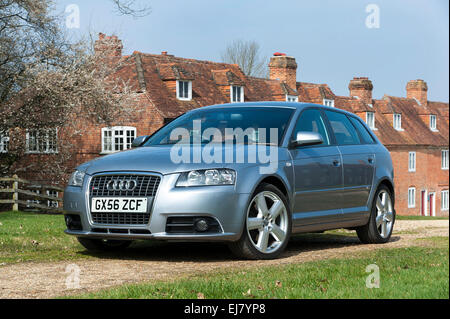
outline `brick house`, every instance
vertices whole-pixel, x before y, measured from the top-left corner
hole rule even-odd
[[[92,126],[83,128],[84,133],[78,142],[79,147],[75,152],[70,165],[73,166],[102,155],[129,148],[133,137],[150,134],[172,119],[190,110],[206,105],[246,101],[294,101],[315,103],[343,109],[355,113],[368,123],[374,132],[390,151],[394,162],[396,190],[396,208],[399,213],[405,215],[448,215],[449,155],[449,103],[427,101],[427,84],[422,80],[414,80],[407,83],[405,97],[384,96],[378,100],[372,98],[373,83],[366,77],[354,77],[349,84],[349,96],[336,96],[326,84],[297,82],[297,64],[295,58],[277,52],[270,58],[268,79],[245,76],[237,65],[181,58],[163,52],[159,54],[147,54],[136,51],[128,56],[122,56],[122,44],[118,37],[101,34],[95,44],[95,50],[106,52],[113,60],[120,61],[122,66],[115,75],[128,81],[138,96],[135,102],[141,112],[136,120],[121,119],[115,127]]]

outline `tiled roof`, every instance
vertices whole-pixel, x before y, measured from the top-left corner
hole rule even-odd
[[[448,146],[449,142],[448,140],[449,134],[448,123],[438,123],[437,131],[432,131],[421,115],[425,114],[428,115],[435,113],[430,111],[430,106],[428,105],[424,112],[424,106],[419,105],[416,100],[398,97],[386,96],[381,100],[373,100],[373,108],[376,114],[376,134],[384,144],[390,146],[413,145],[444,146]],[[392,124],[394,112],[402,115],[402,130],[395,130]]]
[[[135,52],[130,56],[122,57],[124,66],[118,71],[116,75],[124,78],[134,88],[145,92],[149,100],[163,117],[172,118],[190,110],[203,106],[230,102],[230,94],[225,89],[232,85],[244,86],[245,101],[284,101],[287,95],[297,95],[300,102],[323,104],[323,99],[331,99],[335,101],[335,106],[357,114],[365,119],[364,112],[375,112],[376,128],[375,133],[385,145],[392,146],[410,145],[449,146],[449,104],[440,102],[429,102],[423,106],[415,99],[402,98],[385,95],[382,99],[374,100],[369,104],[356,97],[342,96],[336,96],[327,84],[319,84],[303,82],[297,82],[297,88],[290,88],[287,84],[276,79],[246,77],[237,65],[181,58],[165,54],[158,55]],[[175,92],[175,84],[168,84],[177,80],[192,80],[192,97],[191,101],[177,100]],[[432,132],[424,120],[424,115],[436,114],[438,118],[438,132]],[[402,131],[395,130],[392,125],[394,112],[402,115]]]

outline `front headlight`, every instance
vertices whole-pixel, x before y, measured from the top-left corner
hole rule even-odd
[[[178,179],[176,186],[179,187],[195,186],[218,185],[234,185],[236,177],[236,171],[229,169],[210,169],[208,170],[198,170],[187,172],[182,173]]]
[[[82,187],[85,175],[85,173],[80,171],[76,170],[71,176],[68,183],[69,186],[73,186]]]

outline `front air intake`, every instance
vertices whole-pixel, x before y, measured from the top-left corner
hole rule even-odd
[[[219,223],[216,219],[212,217],[198,216],[173,216],[167,218],[166,227],[166,233],[175,234],[198,234],[219,233],[222,231]],[[202,225],[202,227],[198,226]]]

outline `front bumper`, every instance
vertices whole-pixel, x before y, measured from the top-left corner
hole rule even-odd
[[[168,234],[164,232],[155,234],[127,234],[105,233],[100,233],[89,231],[85,231],[65,230],[64,232],[69,235],[72,235],[78,237],[96,238],[103,239],[121,239],[128,240],[149,239],[169,241],[196,241],[200,242],[205,241],[234,241],[240,238],[236,237],[236,233],[228,233],[206,234]]]
[[[64,194],[64,209],[66,214],[80,215],[82,230],[65,230],[66,234],[82,237],[117,239],[148,239],[182,241],[235,241],[240,238],[245,220],[245,213],[250,194],[237,193],[234,185],[194,187],[175,187],[179,174],[172,174],[162,176],[158,191],[154,199],[149,223],[145,225],[109,225],[93,223],[89,212],[89,197],[87,191],[91,178],[86,178],[83,188],[75,187],[67,187]],[[220,231],[215,233],[180,233],[166,232],[166,225],[168,217],[179,217],[182,216],[202,216],[215,218],[220,225]],[[146,233],[136,233],[136,229],[148,232]]]

